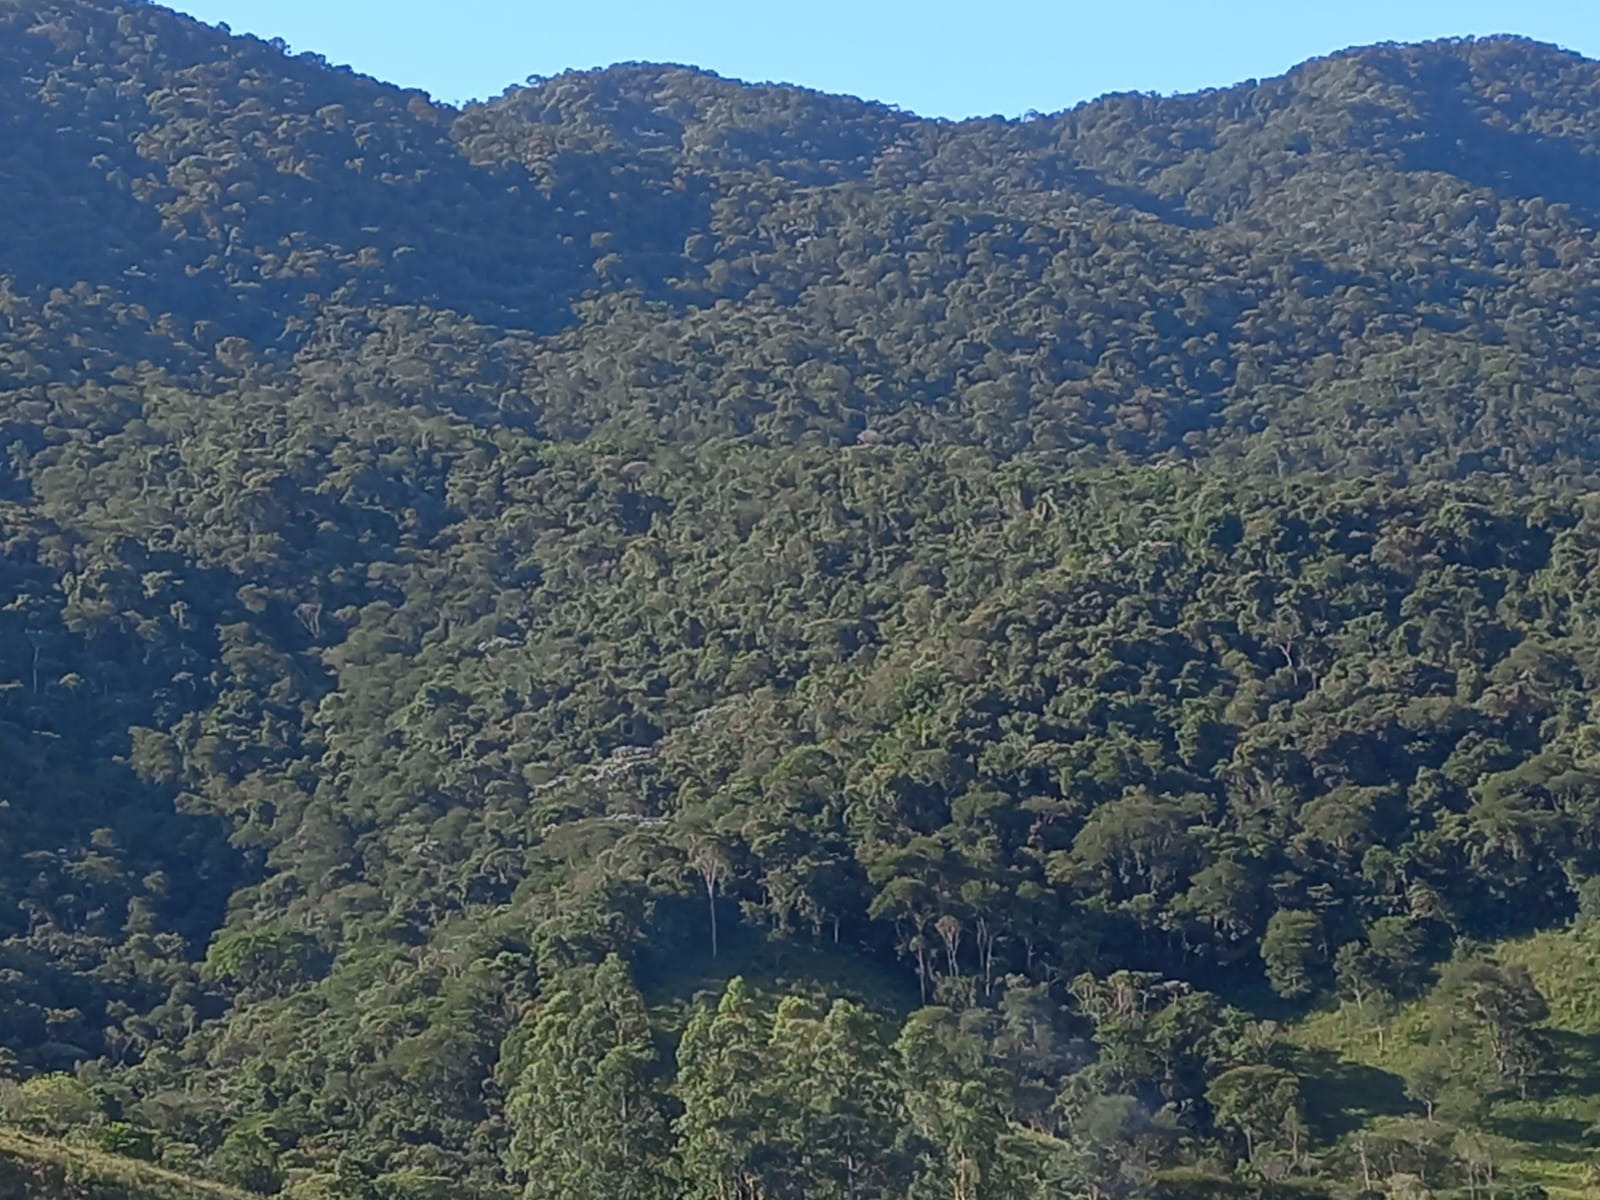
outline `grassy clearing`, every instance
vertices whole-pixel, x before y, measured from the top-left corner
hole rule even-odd
[[[1490,1103],[1485,1131],[1508,1143],[1507,1167],[1520,1180],[1545,1186],[1553,1200],[1600,1200],[1600,1132],[1590,1133],[1600,1122],[1600,927],[1547,932],[1497,946],[1494,952],[1502,963],[1525,965],[1550,1004],[1551,1016],[1548,1024],[1558,1057],[1556,1076],[1545,1093],[1525,1100],[1511,1096],[1496,1097]],[[1324,1137],[1340,1137],[1421,1109],[1405,1095],[1404,1079],[1426,1049],[1429,1025],[1424,1002],[1415,1001],[1384,1012],[1348,1004],[1309,1016],[1292,1030],[1300,1050],[1312,1118]]]
[[[219,1184],[196,1180],[146,1163],[6,1128],[0,1128],[0,1200],[252,1200],[251,1194]]]

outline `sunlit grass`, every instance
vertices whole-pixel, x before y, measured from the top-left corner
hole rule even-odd
[[[216,1183],[196,1180],[150,1164],[0,1126],[0,1193],[13,1182],[26,1189],[18,1194],[41,1200],[249,1200],[251,1194]]]
[[[1550,1005],[1549,1027],[1559,1061],[1548,1091],[1529,1098],[1497,1097],[1490,1103],[1484,1129],[1512,1143],[1506,1166],[1520,1181],[1545,1187],[1552,1200],[1600,1200],[1600,1139],[1588,1132],[1600,1122],[1600,928],[1590,926],[1541,934],[1501,944],[1493,949],[1501,963],[1525,965]],[[1344,1135],[1381,1120],[1401,1106],[1412,1107],[1404,1096],[1404,1079],[1426,1049],[1429,1024],[1425,999],[1396,1006],[1359,1008],[1351,1002],[1312,1015],[1295,1025],[1291,1035],[1306,1057],[1302,1065],[1314,1114],[1330,1134]]]

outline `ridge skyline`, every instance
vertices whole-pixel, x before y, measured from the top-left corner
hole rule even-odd
[[[912,120],[957,125],[999,120],[1012,122],[1059,117],[1121,97],[1142,97],[1158,101],[1176,101],[1249,88],[1285,79],[1318,65],[1361,56],[1389,49],[1425,49],[1480,44],[1519,45],[1593,64],[1600,64],[1600,55],[1592,56],[1566,46],[1515,33],[1451,36],[1414,41],[1390,41],[1353,44],[1303,59],[1280,71],[1198,88],[1167,91],[1120,89],[1087,97],[1060,108],[1024,110],[1021,114],[975,114],[963,117],[947,117],[920,112],[888,101],[846,92],[835,92],[792,79],[764,79],[738,76],[690,62],[645,59],[617,61],[594,67],[568,67],[549,75],[530,75],[489,99],[455,104],[432,97],[435,103],[462,111],[475,105],[492,105],[519,91],[543,86],[565,78],[590,79],[636,71],[679,72],[739,88],[795,91],[837,101],[852,102],[889,111]],[[405,87],[383,78],[370,77],[387,87]]]
[[[287,44],[455,107],[492,99],[527,79],[638,63],[691,65],[730,80],[777,83],[875,102],[932,119],[957,120],[1063,111],[1105,95],[1137,93],[1170,97],[1280,76],[1298,65],[1355,47],[1388,43],[1413,44],[1459,37],[1513,36],[1565,48],[1592,58],[1600,53],[1600,16],[1559,0],[1534,0],[1509,23],[1503,6],[1478,0],[1448,8],[1430,2],[1395,7],[1361,0],[1330,13],[1299,13],[1289,22],[1274,7],[1252,0],[1219,13],[1200,14],[1161,0],[1128,14],[1063,13],[1033,0],[1020,0],[995,21],[979,25],[944,0],[910,11],[898,4],[875,5],[866,13],[837,0],[807,10],[807,21],[753,20],[722,0],[704,0],[676,21],[622,4],[603,25],[542,11],[537,23],[501,0],[464,0],[445,21],[427,6],[402,3],[374,27],[368,5],[351,2],[335,11],[301,0],[268,6],[253,0],[194,0],[170,7],[203,22]],[[1021,28],[1034,31],[1020,42],[1013,34]]]

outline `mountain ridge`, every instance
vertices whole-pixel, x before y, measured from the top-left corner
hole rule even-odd
[[[1541,931],[1583,964],[1600,890],[1600,621],[1599,225],[1586,188],[1600,145],[1600,64],[1514,38],[1357,49],[1258,84],[1167,98],[1125,93],[1038,119],[938,122],[840,97],[639,64],[552,78],[461,110],[140,4],[0,0],[0,119],[11,200],[0,257],[0,1122],[80,1148],[301,1200],[789,1198],[1355,1196],[1354,1179],[1459,1192],[1577,1175],[1518,1166],[1535,1150],[1574,1155],[1592,1102],[1578,1027],[1552,1024],[1550,978],[1483,944]],[[1390,1056],[1341,1051],[1394,1007],[1417,1042]]]

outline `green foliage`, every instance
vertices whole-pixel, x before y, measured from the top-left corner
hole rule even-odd
[[[1314,913],[1286,909],[1275,912],[1264,929],[1261,944],[1261,954],[1269,983],[1281,997],[1294,998],[1305,996],[1313,990],[1319,948],[1320,924]]]
[[[507,1154],[512,1175],[526,1180],[523,1195],[530,1200],[549,1198],[640,1200],[663,1194],[667,1171],[666,1120],[659,1106],[656,1055],[648,1013],[623,964],[613,955],[597,968],[569,981],[552,981],[525,1040],[519,1040],[514,1057],[527,1060],[507,1093],[507,1119],[512,1134]]]
[[[1385,1013],[1350,1005],[1312,1017],[1293,1035],[1312,1055],[1297,1061],[1324,1075],[1319,1087],[1306,1077],[1307,1110],[1313,1132],[1338,1131],[1331,1159],[1352,1176],[1382,1179],[1398,1172],[1418,1176],[1433,1187],[1506,1191],[1544,1187],[1551,1196],[1582,1197],[1592,1189],[1587,1113],[1600,1110],[1581,1004],[1546,1009],[1544,993],[1580,1000],[1592,992],[1598,977],[1584,967],[1593,949],[1586,927],[1496,945],[1445,964],[1437,984]],[[1541,1064],[1534,1074],[1517,1074],[1518,1053],[1531,1055]],[[1501,1060],[1496,1058],[1495,1037],[1502,1039]]]
[[[279,1155],[276,1148],[260,1134],[247,1129],[234,1129],[223,1141],[210,1160],[210,1168],[218,1178],[257,1193],[272,1193],[278,1191],[284,1181]]]
[[[1432,1011],[1433,1039],[1448,1057],[1456,1081],[1489,1089],[1513,1084],[1525,1097],[1532,1077],[1547,1068],[1552,1053],[1539,1027],[1549,1018],[1549,1006],[1524,966],[1505,967],[1491,961],[1467,957],[1451,962],[1444,970],[1434,994]]]
[[[1265,82],[1184,97],[1115,96],[1044,118],[940,123],[849,99],[640,64],[537,81],[462,111],[143,3],[0,3],[0,109],[8,203],[0,244],[0,1065],[8,1120],[257,1190],[338,1200],[529,1196],[882,1198],[1261,1193],[1355,1179],[1500,1189],[1493,1113],[1539,1103],[1576,1060],[1545,1025],[1600,1011],[1585,991],[1470,946],[1594,916],[1600,870],[1600,589],[1600,364],[1593,324],[1598,67],[1552,48],[1507,38],[1351,50]],[[1393,1121],[1358,1147],[1316,1122],[1320,1079],[1258,1015],[1307,1010],[1339,993],[1354,1006],[1331,1019],[1404,1045]],[[690,977],[722,997],[682,1009]]]
[[[1283,1148],[1291,1155],[1291,1161],[1298,1159],[1306,1132],[1299,1080],[1292,1072],[1269,1066],[1239,1066],[1217,1075],[1208,1083],[1206,1095],[1218,1126],[1238,1132],[1244,1139],[1247,1157],[1254,1162],[1264,1147]]]
[[[677,1123],[683,1167],[695,1195],[753,1200],[767,1191],[761,1146],[777,1115],[768,1106],[772,1098],[761,1055],[768,1037],[763,1020],[742,980],[735,977],[715,1008],[699,1007],[686,1028],[679,1048],[677,1091],[682,1113]]]
[[[220,933],[207,950],[202,969],[204,978],[238,989],[261,989],[290,988],[304,980],[314,954],[314,942],[306,935],[280,927],[259,926],[248,930]]]
[[[57,1073],[36,1076],[25,1081],[6,1096],[4,1107],[6,1118],[35,1131],[58,1135],[86,1125],[101,1115],[101,1107],[90,1088],[71,1075]]]
[[[219,1184],[189,1178],[146,1163],[69,1143],[0,1128],[0,1194],[36,1200],[248,1200],[249,1193]]]

